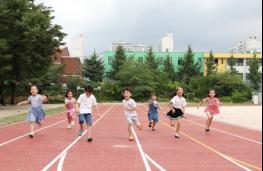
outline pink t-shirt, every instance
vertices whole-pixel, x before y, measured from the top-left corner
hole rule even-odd
[[[206,109],[205,108],[205,112],[208,112],[213,115],[218,114],[220,113],[219,108],[220,102],[218,98],[207,98],[208,105]]]
[[[65,102],[67,110],[70,110],[75,109],[75,106],[74,106],[76,102],[77,101],[73,98],[65,98]]]

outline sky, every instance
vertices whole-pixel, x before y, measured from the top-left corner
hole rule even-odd
[[[55,18],[53,22],[62,26],[64,32],[68,34],[64,41],[68,44],[75,37],[81,34],[84,35],[85,43],[85,55],[90,55],[94,49],[99,53],[110,49],[112,42],[123,41],[130,43],[145,43],[157,48],[160,40],[167,32],[173,32],[175,41],[174,45],[175,51],[185,51],[190,44],[194,51],[202,51],[227,52],[233,46],[242,40],[246,40],[249,36],[257,36],[262,37],[262,0],[36,0],[36,3],[42,3],[53,8]]]

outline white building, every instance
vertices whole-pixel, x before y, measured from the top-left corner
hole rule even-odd
[[[129,51],[144,52],[149,51],[150,48],[151,47],[145,44],[134,44],[128,43],[121,41],[120,41],[116,43],[112,43],[111,51],[112,49],[112,51],[116,51],[117,47],[121,45],[125,50],[125,51]]]
[[[84,37],[83,35],[79,35],[73,38],[72,39],[70,42],[69,46],[70,48],[70,52],[71,56],[77,57],[81,58],[80,59],[82,63],[84,59]]]
[[[163,52],[173,52],[174,50],[174,38],[172,33],[166,33],[165,37],[162,38],[160,42],[160,45],[159,50]]]
[[[241,41],[236,45],[232,48],[230,48],[230,52],[233,53],[254,53],[254,52],[258,53],[262,53],[262,40],[255,36],[253,37],[249,37],[249,39],[247,40]]]

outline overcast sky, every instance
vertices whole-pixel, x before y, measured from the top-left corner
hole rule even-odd
[[[228,51],[230,47],[234,45],[238,42],[246,39],[250,36],[258,36],[262,37],[262,0],[37,0],[36,2],[42,2],[47,6],[53,7],[55,19],[54,23],[61,25],[63,29],[68,35],[65,41],[68,42],[75,36],[82,34],[85,36],[85,55],[90,55],[95,47],[97,53],[110,49],[111,43],[119,40],[132,43],[147,43],[157,48],[160,39],[164,36],[166,32],[173,32],[175,39],[175,51],[185,51],[189,43],[195,51],[209,51],[211,48],[214,51]]]

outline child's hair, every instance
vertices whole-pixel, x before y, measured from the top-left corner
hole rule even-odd
[[[124,93],[126,91],[131,92],[129,93],[133,94],[132,88],[128,87],[127,87],[123,89],[122,93]]]
[[[31,85],[30,88],[31,90],[34,86],[39,92],[39,89],[37,85]]]
[[[155,92],[151,92],[151,96],[156,96],[157,97],[156,93]]]
[[[84,89],[84,91],[89,93],[93,93],[93,87],[89,85],[90,86],[86,86]]]
[[[211,97],[209,95],[211,91],[214,91],[215,93],[215,97],[218,98],[218,95],[214,89],[209,89],[207,97]]]
[[[68,95],[70,92],[73,93],[69,88],[66,92],[65,97],[68,98]]]
[[[177,87],[174,93],[173,93],[172,97],[176,96],[179,89],[181,89],[185,90],[181,87]],[[184,96],[184,92],[183,95],[181,96]]]

